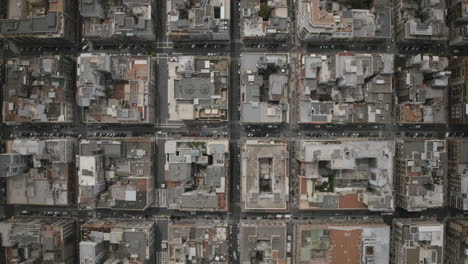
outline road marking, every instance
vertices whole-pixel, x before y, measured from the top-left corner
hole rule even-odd
[[[165,123],[163,124],[156,124],[155,127],[158,128],[172,128],[170,127],[176,128],[180,128],[184,127],[180,124],[175,124]]]
[[[154,48],[172,48],[174,47],[174,43],[169,41],[165,42],[161,41],[160,42],[156,42],[156,47]]]
[[[157,252],[156,256],[157,260],[157,263],[160,264],[164,264],[168,263],[167,254],[167,252],[165,251],[159,251],[161,252]]]

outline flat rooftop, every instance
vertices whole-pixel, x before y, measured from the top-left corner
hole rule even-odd
[[[154,259],[155,222],[150,220],[114,218],[98,219],[94,218],[81,225],[80,262],[93,261],[97,262],[102,261],[111,263],[118,262],[136,262],[144,264],[153,263]],[[103,240],[109,246],[102,246]]]
[[[228,107],[230,60],[227,56],[179,56],[170,58],[168,65],[169,70],[168,87],[169,120],[174,121],[228,121]]]
[[[34,42],[39,42],[43,44],[47,42],[51,43],[64,42],[71,43],[75,42],[77,26],[77,18],[76,7],[72,5],[74,1],[70,1],[58,0],[54,1],[40,0],[5,0],[6,17],[0,18],[0,38],[12,39],[20,42],[24,44],[28,38],[34,38]]]
[[[444,189],[447,171],[447,142],[443,140],[408,139],[406,140],[398,140],[397,143],[398,148],[397,157],[398,162],[402,163],[401,167],[398,171],[398,179],[400,183],[396,185],[399,198],[399,206],[409,211],[421,211],[430,208],[443,207],[445,198]]]
[[[245,40],[266,38],[276,41],[282,41],[287,39],[289,34],[288,7],[288,3],[286,0],[276,1],[271,1],[267,3],[263,3],[259,0],[240,0],[241,30],[241,37]],[[266,4],[270,10],[270,15],[267,17],[260,16],[259,12],[264,4]]]
[[[164,171],[164,178],[166,182],[167,206],[170,209],[174,209],[186,211],[227,211],[229,202],[228,200],[229,162],[229,143],[227,139],[197,139],[168,140],[165,144],[166,161]]]
[[[449,61],[448,57],[434,56],[427,54],[418,54],[405,58],[405,67],[396,73],[396,88],[398,99],[397,123],[415,123],[438,124],[445,124],[448,122],[447,117],[448,92],[449,80],[452,73],[449,69]]]
[[[225,41],[230,39],[230,9],[231,5],[230,0],[214,0],[207,2],[200,0],[191,1],[185,0],[167,0],[167,7],[168,12],[167,23],[167,33],[169,38],[175,41],[204,41],[208,40],[221,41]]]
[[[241,183],[242,209],[246,211],[254,211],[258,210],[263,211],[283,211],[287,210],[289,198],[289,158],[288,141],[261,139],[246,139],[242,142],[241,151]]]
[[[84,123],[152,123],[154,120],[154,82],[155,78],[154,67],[154,60],[148,56],[126,56],[112,55],[101,53],[82,53],[78,58],[77,91],[77,96],[78,104],[82,109],[83,114],[82,119]]]
[[[75,147],[76,141],[69,139],[18,139],[6,141],[6,153],[0,155],[0,167],[2,171],[3,177],[7,177],[7,204],[31,205],[54,206],[68,206],[74,202],[74,188],[72,183],[76,180],[73,172],[75,169],[74,163]]]
[[[126,210],[143,210],[152,204],[154,197],[154,190],[153,177],[154,169],[153,165],[155,150],[154,139],[135,139],[128,138],[124,139],[94,139],[82,140],[80,143],[78,176],[79,180],[79,202],[81,207],[92,207]]]
[[[300,209],[366,209],[374,211],[394,211],[393,188],[393,160],[395,153],[395,141],[390,141],[363,139],[334,139],[332,140],[305,140],[298,142],[298,150],[297,154],[299,190],[298,196]]]
[[[342,263],[362,263],[363,258],[368,261],[373,260],[375,264],[384,264],[389,263],[390,247],[390,227],[382,223],[382,221],[373,223],[355,221],[341,222],[335,219],[334,223],[329,223],[325,222],[319,223],[296,223],[294,227],[294,232],[296,248],[294,253],[296,257],[295,264],[304,264],[321,263],[325,264]]]
[[[80,13],[82,17],[82,33],[84,38],[94,41],[117,41],[121,42],[138,40],[144,42],[156,40],[154,29],[155,27],[155,6],[150,3],[153,1],[143,0],[121,1],[105,1],[106,5],[101,4],[102,2],[98,0],[80,0]]]
[[[416,263],[424,261],[427,257],[425,256],[430,256],[432,263],[442,264],[444,259],[442,259],[444,248],[444,224],[434,220],[426,219],[399,219],[397,218],[393,220],[393,225],[392,230],[397,231],[392,234],[396,239],[392,239],[393,247],[397,249],[393,254],[397,255],[399,263]]]
[[[381,3],[383,1],[372,1],[373,5],[365,6],[364,2],[360,4],[353,3],[348,5],[342,4],[338,1],[300,0],[298,2],[299,18],[297,24],[300,41],[311,42],[330,42],[338,40],[367,41],[381,41],[391,38],[391,10],[389,6]]]
[[[240,231],[239,237],[240,253],[240,263],[253,263],[258,262],[263,263],[282,264],[286,263],[286,244],[287,228],[285,222],[269,220],[241,220],[239,227]]]
[[[8,123],[24,123],[28,122],[43,123],[57,123],[72,122],[74,118],[74,110],[75,98],[73,81],[75,72],[75,61],[68,57],[59,55],[53,56],[43,56],[14,58],[6,60],[5,69],[6,67],[3,103],[3,120]]]
[[[252,123],[252,124],[279,123],[289,123],[289,104],[288,100],[289,96],[289,55],[282,53],[243,53],[240,58],[241,100],[240,104],[241,118],[241,122],[245,124]]]
[[[369,123],[392,123],[393,97],[393,74],[394,58],[393,54],[380,54],[341,52],[335,55],[315,54],[302,54],[297,90],[298,94],[298,124],[315,124],[332,123],[339,124],[358,123],[362,124]]]
[[[171,221],[168,226],[168,259],[170,263],[181,262],[200,262],[225,264],[229,263],[229,240],[228,225],[226,221],[208,220],[183,220],[181,221]]]

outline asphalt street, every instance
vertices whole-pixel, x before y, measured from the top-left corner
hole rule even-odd
[[[298,219],[324,219],[365,217],[370,215],[383,216],[387,223],[397,217],[436,217],[442,220],[446,217],[464,215],[460,212],[447,209],[435,209],[422,212],[410,213],[399,209],[390,214],[360,210],[324,210],[302,211],[297,208],[295,195],[290,196],[288,211],[276,213],[266,212],[242,212],[240,206],[240,152],[239,145],[242,139],[248,137],[275,137],[291,140],[315,138],[368,137],[390,139],[431,132],[434,138],[446,138],[446,132],[467,130],[465,126],[423,125],[320,125],[296,126],[294,121],[296,101],[295,92],[296,78],[291,77],[290,94],[290,123],[278,128],[269,128],[265,126],[245,126],[240,123],[240,114],[238,110],[240,99],[240,78],[238,70],[240,54],[246,52],[290,52],[291,60],[291,76],[296,76],[300,54],[309,53],[333,54],[338,51],[383,52],[398,54],[415,54],[420,52],[412,47],[398,45],[391,40],[370,45],[355,43],[336,43],[309,45],[300,45],[295,33],[295,8],[290,8],[291,26],[291,40],[271,48],[263,42],[244,44],[240,38],[239,11],[235,0],[231,4],[231,40],[226,43],[212,43],[211,47],[204,43],[191,43],[176,45],[168,42],[165,30],[166,15],[158,16],[156,29],[158,44],[154,45],[142,45],[134,49],[125,47],[121,53],[129,54],[152,54],[157,62],[155,71],[156,75],[154,102],[157,119],[155,124],[139,125],[95,124],[84,124],[80,121],[81,110],[75,106],[76,121],[72,124],[58,125],[39,124],[13,125],[2,124],[0,132],[2,140],[27,136],[36,137],[44,137],[33,133],[64,135],[80,139],[93,138],[106,138],[110,134],[118,132],[123,133],[128,137],[156,137],[155,187],[159,189],[164,180],[164,165],[165,161],[164,146],[166,140],[181,138],[189,132],[194,136],[209,135],[216,137],[228,137],[230,141],[230,183],[229,198],[230,204],[228,213],[216,212],[181,212],[153,206],[142,212],[136,211],[116,211],[107,209],[87,210],[78,210],[77,205],[66,207],[28,206],[0,206],[0,218],[3,211],[5,218],[20,214],[80,217],[82,222],[92,217],[111,217],[152,218],[158,222],[155,246],[156,252],[165,252],[161,243],[167,239],[167,223],[169,219],[216,218],[228,219],[233,234],[239,234],[238,224],[241,219],[253,218],[266,219],[283,219],[289,222]],[[229,54],[230,59],[229,122],[213,123],[187,124],[169,121],[167,93],[167,59],[176,54],[196,55],[208,53]],[[0,59],[16,55],[20,52],[24,55],[50,52],[51,50],[18,49],[13,45],[9,45],[8,49],[0,49]],[[295,178],[295,146],[290,143],[290,189],[293,194],[297,190]],[[231,239],[231,263],[238,263],[238,248],[239,243],[237,235],[233,235]],[[61,47],[54,51],[74,55],[82,49]],[[90,46],[85,52],[106,51],[116,48],[111,46],[107,47]],[[423,46],[424,50],[435,52],[447,51],[444,47],[434,46]],[[166,13],[166,1],[157,1],[160,15]],[[291,223],[288,225],[288,234],[292,233]],[[290,0],[290,7],[294,2]]]

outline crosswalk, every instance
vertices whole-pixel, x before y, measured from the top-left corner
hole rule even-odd
[[[165,251],[159,251],[161,252],[156,252],[156,260],[157,264],[164,264],[168,263],[167,256],[167,252]]]
[[[172,48],[174,47],[174,43],[172,42],[157,42],[156,45],[157,43],[157,48]]]
[[[167,198],[166,200],[167,194],[167,190],[165,189],[156,189],[155,192],[155,203],[157,206],[158,207],[163,207],[163,208],[167,207]]]
[[[178,124],[168,123],[159,123],[161,124],[157,124],[153,127],[158,128],[181,128],[182,126],[183,125],[176,123]]]
[[[158,59],[167,59],[168,57],[168,53],[157,53],[153,56],[156,57]]]

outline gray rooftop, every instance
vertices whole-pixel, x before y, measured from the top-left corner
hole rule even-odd
[[[175,98],[180,99],[197,99],[195,98],[204,99],[210,99],[214,94],[215,96],[214,89],[214,85],[209,78],[184,78],[180,80],[176,80],[175,88]]]
[[[192,171],[191,170],[191,163],[170,163],[169,166],[169,175],[168,180],[171,181],[185,181],[190,179]]]
[[[106,1],[107,5],[103,5],[101,1],[91,0],[80,0],[80,12],[83,18],[83,36],[89,40],[98,41],[109,41],[113,39],[118,39],[122,41],[129,39],[137,39],[141,41],[154,41],[156,37],[154,33],[154,23],[155,19],[153,16],[154,7],[149,0],[140,0],[122,1],[120,5],[113,1]]]

